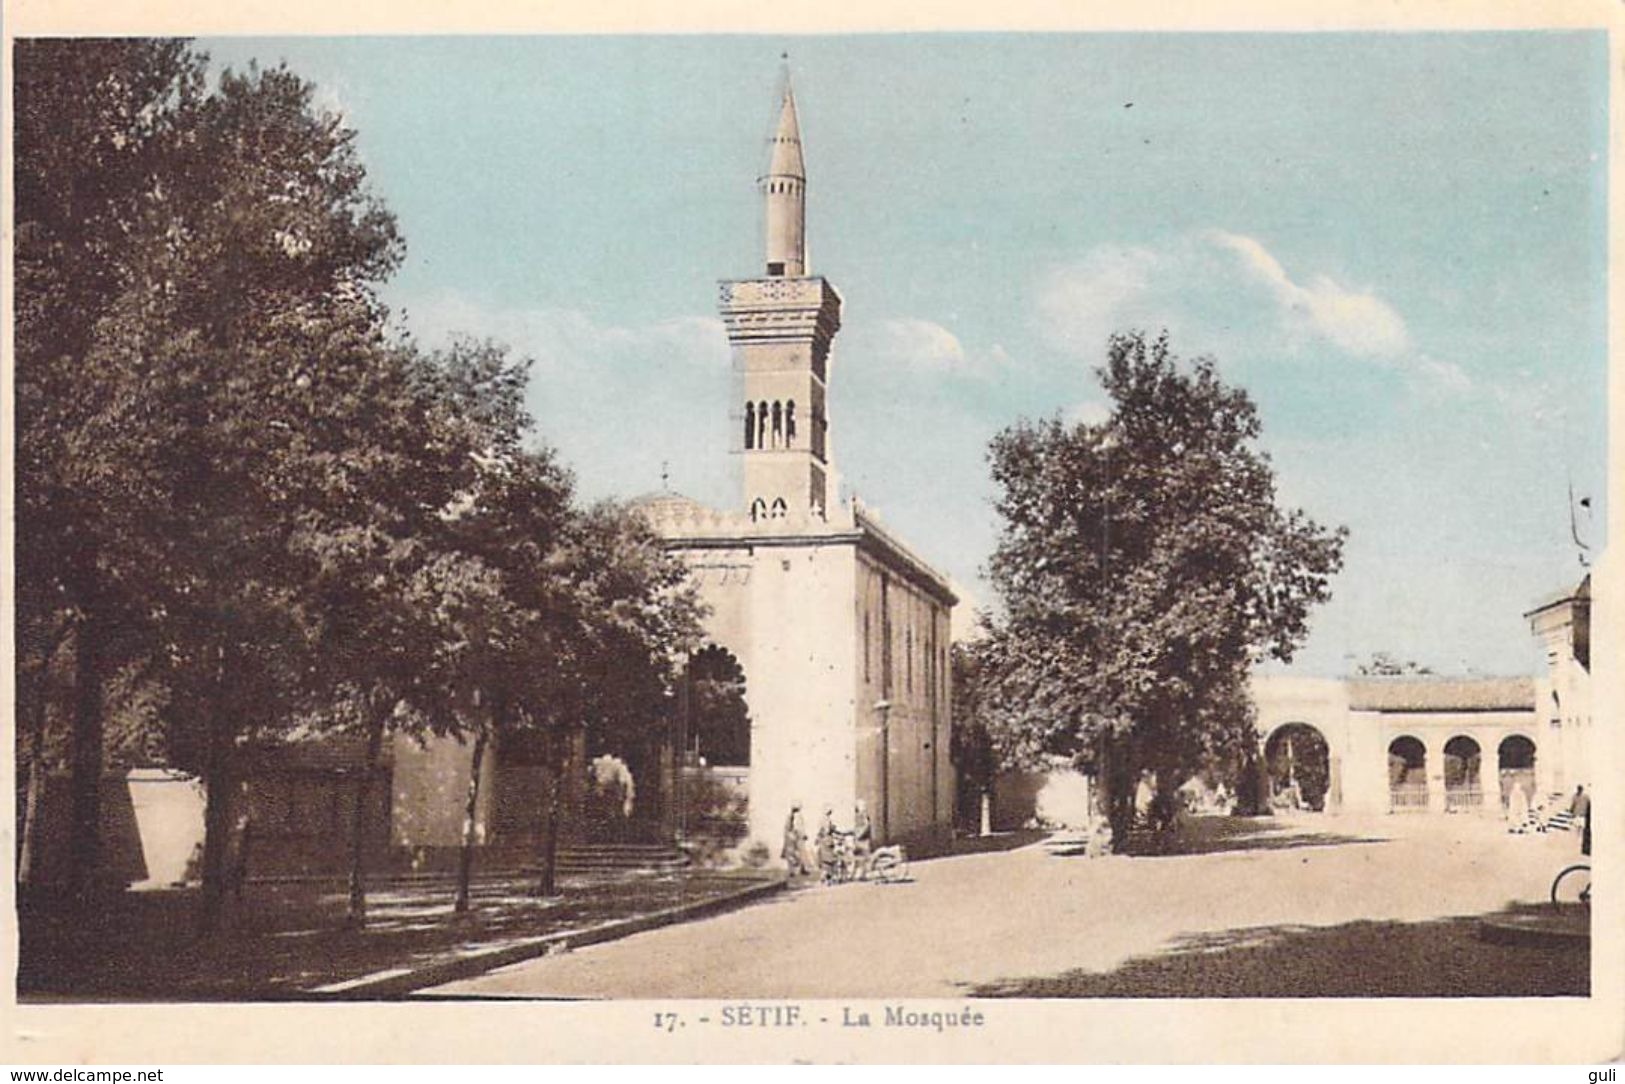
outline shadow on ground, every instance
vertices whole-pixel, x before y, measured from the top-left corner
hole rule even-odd
[[[1313,821],[1302,818],[1242,817],[1211,815],[1190,818],[1182,822],[1177,836],[1170,840],[1161,840],[1149,833],[1136,832],[1132,840],[1134,857],[1171,857],[1245,851],[1276,850],[1388,842],[1384,837],[1354,835],[1315,829]],[[1080,857],[1086,854],[1085,844],[1080,842],[1053,847],[1051,853],[1060,857]]]
[[[957,856],[1008,851],[1022,848],[1042,840],[1051,834],[1047,829],[1022,829],[991,834],[987,836],[972,836],[956,838],[948,850],[932,854],[920,853],[920,859]]]
[[[1590,951],[1587,941],[1559,947],[1489,943],[1480,936],[1482,919],[1515,919],[1538,911],[1534,905],[1521,905],[1482,915],[1448,917],[1419,922],[1361,921],[1329,927],[1282,925],[1201,933],[1179,938],[1159,952],[1131,959],[1109,972],[1075,970],[1054,975],[1002,979],[968,989],[971,996],[1025,998],[1129,998],[1486,997],[1589,996]]]
[[[450,883],[380,885],[368,894],[369,923],[362,931],[344,927],[346,895],[341,884],[315,882],[251,883],[245,900],[231,909],[221,930],[203,937],[194,929],[199,897],[195,889],[120,893],[88,913],[43,896],[20,899],[17,987],[20,1000],[275,1000],[313,996],[313,988],[390,969],[415,969],[487,950],[724,896],[763,879],[687,871],[679,874],[568,878],[561,896],[543,899],[531,895],[528,879],[497,879],[476,883],[470,912],[454,915]]]

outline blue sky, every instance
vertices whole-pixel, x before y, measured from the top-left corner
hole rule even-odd
[[[714,310],[715,280],[756,274],[761,258],[760,206],[754,189],[775,111],[781,49],[790,51],[807,149],[810,259],[846,299],[831,370],[831,442],[843,483],[984,605],[993,599],[978,574],[998,535],[984,455],[988,438],[1021,415],[1096,419],[1105,408],[1092,372],[1113,329],[1168,327],[1181,354],[1209,353],[1258,400],[1283,499],[1351,532],[1346,565],[1295,670],[1331,675],[1380,650],[1449,671],[1528,672],[1537,664],[1521,612],[1579,576],[1565,487],[1594,499],[1582,536],[1601,544],[1605,421],[1606,39],[1599,33],[970,35],[209,39],[200,44],[224,65],[285,60],[355,127],[374,187],[400,218],[409,257],[385,294],[407,325],[431,344],[458,330],[496,338],[537,359],[529,398],[542,435],[574,469],[587,497],[655,490],[668,461],[672,488],[721,506],[736,504],[726,343]]]

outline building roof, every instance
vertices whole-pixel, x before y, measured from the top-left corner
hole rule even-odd
[[[786,81],[780,114],[772,141],[772,150],[770,162],[766,176],[777,177],[790,177],[805,181],[806,176],[796,107],[793,91]]]
[[[1532,609],[1523,615],[1527,619],[1545,611],[1567,603],[1589,603],[1591,596],[1591,580],[1589,572],[1576,587],[1567,588],[1546,597]]]
[[[898,538],[880,525],[872,513],[857,501],[853,502],[854,520],[861,531],[868,550],[911,578],[921,587],[950,609],[957,604],[958,598],[946,577],[914,552]]]
[[[1455,678],[1404,678],[1355,678],[1348,681],[1350,710],[1393,712],[1443,712],[1508,710],[1531,711],[1536,705],[1533,679],[1525,677]]]
[[[642,512],[647,516],[657,521],[675,515],[688,515],[698,511],[709,511],[709,507],[694,499],[671,491],[658,491],[642,494],[632,499],[627,503],[631,509]]]

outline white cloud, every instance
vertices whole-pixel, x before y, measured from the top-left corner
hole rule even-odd
[[[1075,356],[1098,360],[1111,334],[1131,329],[1168,330],[1183,353],[1215,353],[1223,359],[1312,357],[1330,362],[1377,364],[1403,373],[1411,390],[1431,395],[1461,395],[1473,386],[1462,367],[1417,352],[1405,319],[1393,305],[1369,289],[1352,287],[1326,274],[1290,270],[1257,239],[1221,229],[1207,229],[1153,245],[1102,244],[1047,275],[1037,285],[1035,307],[1040,331],[1049,345]]]
[[[1411,345],[1404,319],[1389,305],[1371,293],[1352,290],[1323,275],[1315,275],[1306,286],[1291,279],[1280,262],[1255,239],[1221,230],[1208,230],[1203,235],[1204,240],[1236,255],[1243,269],[1268,287],[1280,308],[1279,317],[1286,324],[1338,346],[1346,352],[1363,357],[1393,357],[1405,353]]]
[[[575,470],[585,497],[628,496],[660,487],[663,464],[669,469],[671,488],[709,502],[731,502],[735,496],[731,473],[731,372],[725,333],[719,319],[688,316],[629,326],[610,325],[578,310],[503,308],[458,293],[446,293],[406,306],[406,323],[427,347],[441,346],[452,334],[463,333],[507,344],[514,354],[534,359],[526,400],[542,440],[557,449],[565,463]]]
[[[1148,248],[1110,244],[1091,249],[1080,261],[1057,269],[1039,286],[1037,301],[1038,313],[1046,339],[1071,353],[1092,357],[1099,356],[1111,334],[1129,327],[1173,324],[1165,283],[1183,276],[1170,274],[1170,265],[1180,263],[1178,254],[1157,252]]]
[[[1066,410],[1064,419],[1073,424],[1098,425],[1110,419],[1110,407],[1098,400],[1086,400],[1075,404]]]
[[[985,350],[968,349],[955,333],[935,321],[913,317],[887,318],[871,326],[853,326],[839,349],[843,358],[857,359],[862,363],[875,362],[884,367],[920,375],[947,375],[983,379],[1003,373],[1013,367],[1014,361],[1002,345],[996,344]]]
[[[888,319],[879,326],[877,354],[883,360],[902,363],[919,369],[936,370],[963,370],[967,364],[967,355],[962,343],[952,332],[932,321],[914,318]]]
[[[1422,390],[1451,394],[1462,394],[1472,390],[1473,382],[1464,370],[1453,362],[1436,359],[1422,354],[1416,360],[1413,370],[1414,377],[1413,384],[1419,385]]]

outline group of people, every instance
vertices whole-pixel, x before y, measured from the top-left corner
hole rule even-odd
[[[856,802],[851,830],[843,830],[836,824],[833,806],[826,806],[816,835],[809,840],[800,803],[793,804],[786,821],[781,855],[792,878],[819,874],[825,883],[862,877],[867,871],[873,852],[873,826],[862,799]]]
[[[1583,786],[1577,786],[1567,808],[1567,823],[1561,821],[1557,815],[1547,816],[1544,806],[1533,805],[1525,787],[1513,785],[1507,799],[1505,815],[1509,824],[1508,831],[1515,834],[1544,833],[1552,826],[1566,828],[1578,826],[1581,832],[1581,853],[1589,856],[1591,851],[1590,809],[1592,799]]]

